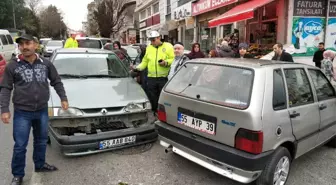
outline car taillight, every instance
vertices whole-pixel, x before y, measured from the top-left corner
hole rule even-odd
[[[245,151],[249,153],[255,154],[259,154],[262,152],[263,146],[263,132],[259,131],[252,131],[244,129],[239,129],[235,137],[235,148]]]
[[[167,121],[166,117],[166,113],[165,108],[162,104],[158,104],[157,115],[158,115],[158,119],[163,122],[166,122]]]

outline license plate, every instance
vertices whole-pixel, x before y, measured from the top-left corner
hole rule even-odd
[[[215,130],[216,124],[211,122],[196,118],[190,116],[179,112],[178,115],[178,123],[202,132],[207,133],[213,135],[215,135]]]
[[[99,149],[113,148],[114,147],[125,145],[130,143],[134,143],[136,140],[136,136],[129,136],[127,137],[126,137],[114,139],[101,141],[99,144]]]

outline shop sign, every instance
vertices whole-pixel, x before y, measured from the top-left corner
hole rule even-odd
[[[192,3],[190,2],[188,3],[187,3],[181,6],[176,8],[177,9],[174,9],[171,15],[172,16],[171,19],[174,20],[182,20],[186,18],[191,16],[191,11]]]
[[[198,15],[215,9],[229,5],[233,3],[235,3],[239,1],[237,0],[200,0],[197,2],[192,4],[192,16]]]
[[[189,17],[185,19],[186,25],[186,29],[190,29],[194,28],[194,25],[195,21],[194,17]]]
[[[294,17],[293,20],[292,44],[294,45],[296,55],[305,56],[310,56],[314,55],[315,51],[317,50],[318,46],[319,43],[324,41],[324,36],[325,18],[309,17]]]
[[[139,24],[140,29],[141,28],[146,27],[146,21],[142,22]]]
[[[336,17],[336,1],[332,1],[330,2],[329,11],[329,16],[332,17]]]
[[[294,3],[294,16],[300,16],[319,17],[324,17],[326,14],[326,9],[327,7],[326,0],[295,0]]]
[[[327,31],[326,38],[329,38],[327,39],[326,40],[325,46],[326,48],[327,49],[336,51],[336,18],[329,18],[328,21],[327,27]]]

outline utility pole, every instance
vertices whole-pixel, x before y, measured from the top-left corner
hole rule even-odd
[[[14,27],[16,30],[16,23],[15,12],[13,0],[11,0],[12,5],[13,17],[13,21]]]

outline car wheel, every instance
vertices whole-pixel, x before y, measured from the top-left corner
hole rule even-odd
[[[336,148],[336,136],[332,138],[326,145],[333,148]]]
[[[292,158],[288,150],[289,149],[287,149],[283,147],[278,147],[280,148],[276,149],[272,157],[269,162],[266,166],[260,177],[256,180],[256,184],[259,185],[285,185],[288,179],[289,175],[290,167],[292,160]]]

